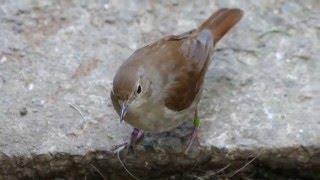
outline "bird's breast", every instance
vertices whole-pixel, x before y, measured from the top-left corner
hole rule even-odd
[[[186,121],[192,121],[194,113],[195,106],[191,106],[191,107],[182,111],[174,111],[167,108],[164,104],[158,103],[146,103],[140,106],[131,107],[127,115],[126,122],[137,128],[141,129],[147,132],[152,132],[157,133],[171,130],[179,126]]]

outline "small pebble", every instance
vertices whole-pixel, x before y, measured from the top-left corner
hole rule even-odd
[[[7,57],[5,56],[3,56],[0,61],[0,63],[3,63],[7,61]]]
[[[26,107],[23,107],[20,111],[20,116],[24,116],[27,115],[28,111],[27,111]]]

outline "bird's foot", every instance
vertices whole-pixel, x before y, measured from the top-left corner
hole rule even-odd
[[[195,140],[196,141],[199,143],[198,138],[198,130],[200,126],[200,120],[199,118],[195,118],[193,121],[193,125],[194,125],[193,131],[191,135],[191,137],[188,144],[186,149],[184,153],[187,154],[191,147]]]
[[[111,150],[114,152],[116,152],[121,149],[130,148],[134,147],[132,146],[134,145],[142,140],[144,136],[144,132],[142,130],[135,128],[134,129],[131,134],[130,140],[129,142],[125,142],[118,145],[113,146]]]

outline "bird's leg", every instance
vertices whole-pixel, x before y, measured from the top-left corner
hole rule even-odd
[[[187,154],[191,146],[196,139],[198,142],[198,130],[200,126],[200,119],[198,117],[198,112],[197,108],[196,108],[193,121],[193,125],[194,125],[192,134],[187,147],[185,151],[185,154]]]
[[[115,151],[122,147],[126,148],[129,147],[129,148],[133,146],[132,145],[136,144],[138,142],[143,139],[144,135],[144,132],[142,130],[135,128],[134,129],[131,134],[130,141],[125,142],[121,144],[117,145],[112,148],[113,151]]]
[[[131,138],[130,141],[129,146],[131,146],[136,143],[143,139],[144,135],[144,134],[143,130],[137,129],[139,128],[134,128],[134,129],[131,134]]]

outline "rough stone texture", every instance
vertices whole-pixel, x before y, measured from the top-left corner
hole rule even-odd
[[[251,0],[153,1],[98,0],[89,2],[83,1],[38,1],[30,0],[18,1],[0,0],[0,176],[6,179],[48,177],[99,178],[98,168],[106,178],[116,179],[126,175],[116,156],[108,152],[113,145],[121,143],[128,138],[131,129],[128,125],[120,124],[117,116],[112,107],[109,96],[113,76],[118,66],[137,48],[154,41],[165,35],[184,32],[197,26],[214,11],[221,7],[240,7],[246,12],[244,19],[218,44],[213,63],[207,76],[200,111],[202,122],[201,131],[199,135],[200,147],[194,147],[187,156],[183,153],[191,128],[189,123],[169,133],[155,134],[147,134],[145,138],[135,149],[135,153],[122,152],[121,157],[132,172],[142,178],[205,178],[217,176],[212,172],[230,163],[224,174],[231,176],[236,169],[243,166],[251,157],[258,157],[246,169],[253,169],[249,175],[269,178],[278,173],[277,169],[285,169],[283,176],[319,177],[320,165],[320,6],[319,0],[293,1],[278,0],[262,1]],[[73,107],[78,108],[83,114],[84,120],[80,115]]]

